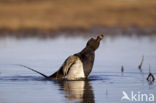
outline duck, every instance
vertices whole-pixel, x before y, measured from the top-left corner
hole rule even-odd
[[[61,66],[56,72],[49,76],[46,75],[38,71],[24,65],[20,65],[18,66],[22,66],[39,74],[43,76],[48,79],[57,80],[78,80],[87,79],[92,70],[94,63],[95,56],[95,52],[98,48],[100,44],[100,43],[104,36],[103,35],[99,35],[95,37],[93,37],[90,39],[88,41],[85,47],[86,48],[84,48],[79,52],[72,55],[67,58]]]
[[[74,80],[78,80],[87,78],[90,73],[92,70],[94,62],[95,56],[95,52],[98,48],[100,44],[100,42],[103,38],[103,35],[99,35],[99,36],[91,38],[87,43],[84,49],[81,51],[68,57],[65,61],[60,68],[60,69],[50,76],[49,77],[49,78],[56,79],[61,79]]]

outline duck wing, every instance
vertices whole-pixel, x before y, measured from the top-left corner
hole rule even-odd
[[[73,55],[74,56],[69,56],[65,61],[62,67],[63,67],[62,70],[63,71],[63,75],[66,76],[68,73],[73,64],[75,64],[75,63],[79,58],[78,57]]]

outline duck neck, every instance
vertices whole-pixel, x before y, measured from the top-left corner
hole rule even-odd
[[[82,54],[89,54],[87,53],[91,54],[89,53],[94,53],[94,52],[91,48],[87,47],[86,47],[79,53]]]

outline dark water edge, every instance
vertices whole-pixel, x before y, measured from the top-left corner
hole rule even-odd
[[[78,36],[87,37],[91,35],[95,35],[100,34],[109,35],[111,37],[120,36],[118,35],[127,36],[131,36],[136,35],[137,37],[144,36],[152,36],[156,34],[156,27],[141,27],[133,26],[122,28],[124,27],[102,27],[98,26],[89,29],[79,28],[74,29],[72,28],[65,28],[57,30],[44,30],[32,29],[28,29],[14,30],[0,29],[0,38],[3,37],[9,36],[17,38],[35,37],[43,39],[44,38],[55,38],[61,35],[67,36]]]

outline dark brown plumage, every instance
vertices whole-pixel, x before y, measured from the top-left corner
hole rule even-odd
[[[80,52],[75,54],[68,57],[58,71],[57,71],[53,74],[49,76],[46,75],[38,71],[26,66],[18,64],[16,65],[24,67],[41,75],[48,79],[57,79],[55,80],[62,79],[68,79],[73,80],[82,79],[86,79],[92,70],[93,64],[94,64],[95,52],[98,47],[99,47],[100,43],[100,42],[103,38],[103,35],[99,35],[99,36],[92,38],[88,41],[86,47]]]
[[[90,73],[92,70],[92,69],[94,62],[95,54],[95,50],[99,47],[100,43],[100,42],[103,38],[103,35],[101,35],[90,39],[87,43],[86,47],[80,52],[73,55],[67,58],[59,70],[50,76],[49,77],[49,78],[56,79],[61,79],[66,75],[63,72],[66,67],[68,67],[68,71],[69,71],[71,66],[73,65],[76,60],[76,58],[79,58],[81,61],[83,65],[84,75],[85,73],[85,78],[87,78]]]

